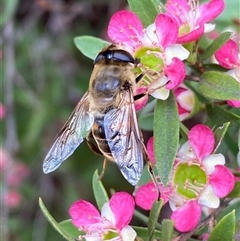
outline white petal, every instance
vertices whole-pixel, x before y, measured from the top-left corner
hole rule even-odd
[[[154,23],[150,25],[146,28],[146,29],[143,35],[143,37],[142,42],[143,46],[148,47],[156,47],[156,46],[159,42],[158,38],[155,24]],[[155,42],[155,46],[154,44]]]
[[[195,158],[195,155],[193,151],[189,141],[188,141],[184,143],[180,148],[178,152],[178,154],[180,161],[184,161],[187,162],[191,159]]]
[[[152,82],[149,86],[148,90],[149,94],[153,96],[155,98],[165,100],[168,98],[170,92],[169,90],[165,88],[165,84],[168,82],[168,78],[165,76],[162,77],[156,81]]]
[[[166,58],[166,63],[169,64],[171,63],[173,58],[176,57],[180,59],[180,60],[184,60],[188,58],[189,54],[189,51],[185,49],[182,45],[178,44],[174,44],[176,45],[172,45],[166,48],[164,53]]]
[[[214,170],[216,165],[224,165],[225,163],[225,157],[221,154],[214,154],[210,155],[204,158],[202,162],[205,170],[208,175],[211,175],[212,174]]]
[[[113,213],[110,207],[108,202],[104,204],[101,210],[101,217],[103,217],[107,219],[109,221],[114,225],[116,225],[116,221]]]
[[[204,33],[207,33],[213,31],[215,27],[215,24],[205,23],[204,26]]]
[[[202,205],[206,206],[210,208],[218,208],[220,203],[220,202],[219,198],[215,195],[213,188],[211,185],[208,185],[204,190],[198,200],[198,203]]]
[[[182,196],[175,194],[171,196],[169,200],[169,205],[172,211],[174,211],[178,209],[179,208],[184,205],[185,201],[185,200]]]
[[[121,231],[122,240],[125,241],[134,241],[136,237],[136,233],[134,229],[130,226],[125,226],[127,227],[124,227]]]
[[[165,88],[158,89],[152,92],[151,93],[150,95],[157,99],[166,100],[168,98],[170,91],[164,87]]]
[[[178,95],[177,100],[183,109],[184,108],[186,110],[191,111],[193,109],[195,100],[194,97],[194,95],[192,91],[190,90],[185,90],[187,91],[183,91],[182,93]]]

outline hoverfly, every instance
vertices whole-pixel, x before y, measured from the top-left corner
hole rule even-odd
[[[43,162],[43,172],[48,173],[53,171],[60,166],[60,164],[70,156],[86,137],[88,145],[94,152],[104,156],[104,163],[101,177],[103,175],[108,161],[116,162],[124,178],[132,185],[136,185],[141,176],[143,168],[143,163],[147,156],[141,132],[138,126],[134,104],[134,92],[136,82],[142,77],[141,75],[136,79],[132,69],[139,63],[137,59],[134,59],[130,53],[114,45],[110,45],[102,50],[97,56],[94,62],[94,68],[90,78],[89,89],[84,95],[61,130]]]

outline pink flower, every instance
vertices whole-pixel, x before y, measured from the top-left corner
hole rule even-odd
[[[4,194],[3,198],[5,205],[9,207],[10,208],[15,208],[19,206],[22,200],[22,198],[21,194],[17,191],[12,190]]]
[[[226,71],[228,72],[226,73],[234,78],[240,83],[240,54],[239,49],[237,44],[234,40],[230,39],[219,49],[218,49],[214,55],[217,60],[221,66],[227,69],[229,69],[229,71]],[[230,106],[238,108],[240,107],[240,93],[239,95],[239,100],[228,100],[227,102]]]
[[[4,118],[6,115],[6,110],[5,106],[1,103],[0,104],[0,120]]]
[[[212,130],[206,126],[200,124],[193,127],[188,134],[188,141],[180,147],[175,163],[168,188],[159,183],[159,188],[161,193],[161,197],[164,201],[164,203],[168,202],[172,211],[171,219],[174,221],[174,225],[176,229],[182,232],[188,232],[195,228],[199,222],[201,217],[202,205],[211,208],[217,208],[220,202],[219,199],[224,197],[230,193],[234,186],[235,182],[233,174],[228,168],[224,166],[225,162],[225,157],[221,154],[210,154],[213,152],[215,144],[214,137]],[[149,210],[157,197],[156,188],[152,182],[150,182],[140,187],[135,194],[136,204],[145,209]],[[154,142],[152,140],[147,147],[148,153],[153,154],[153,148],[149,146]]]
[[[83,238],[88,241],[89,240],[100,241],[104,240],[125,241],[129,241],[134,240],[136,236],[136,232],[128,225],[132,219],[134,208],[134,200],[132,196],[125,192],[118,192],[111,197],[110,201],[104,204],[101,211],[101,215],[99,212],[92,204],[88,202],[83,200],[79,200],[72,204],[69,210],[70,215],[72,219],[72,223],[80,230],[86,232],[86,235],[80,237],[80,241],[82,237]]]
[[[144,29],[140,20],[133,12],[124,10],[116,13],[111,18],[108,28],[108,34],[112,41],[121,46],[133,54],[135,58],[140,58],[141,62],[138,66],[145,74],[143,78],[145,82],[144,84],[148,86],[148,92],[156,98],[167,99],[169,93],[169,89],[172,89],[183,82],[186,73],[184,65],[182,61],[188,57],[189,52],[179,44],[176,44],[178,31],[178,25],[174,18],[169,17],[165,14],[160,14],[156,17],[155,22]]]
[[[199,0],[168,0],[166,4],[167,14],[175,18],[177,22],[179,27],[177,43],[187,43],[198,40],[202,36],[204,32],[208,32],[213,30],[214,26],[206,23],[208,23],[216,18],[224,9],[224,0],[212,0],[208,3],[205,3],[199,6]]]
[[[179,117],[180,121],[184,120],[192,116],[197,112],[199,108],[196,107],[198,107],[198,103],[197,99],[194,94],[193,91],[184,85],[183,84],[174,89],[174,94],[177,102]]]
[[[9,185],[13,187],[18,187],[21,183],[29,174],[29,170],[27,166],[23,163],[19,161],[20,162],[14,162],[12,167],[9,169],[7,178],[6,178]]]
[[[188,134],[188,140],[179,150],[177,157],[177,163],[174,167],[174,171],[172,179],[172,184],[176,191],[176,196],[171,198],[169,202],[171,208],[173,212],[171,219],[175,221],[175,226],[179,231],[186,232],[194,228],[200,220],[201,214],[201,206],[205,206],[211,208],[217,208],[220,202],[219,199],[224,197],[231,192],[235,183],[233,174],[228,168],[224,166],[225,162],[225,157],[221,154],[210,154],[213,152],[215,143],[214,135],[211,129],[204,125],[200,124],[193,127]],[[185,217],[183,222],[182,217]]]

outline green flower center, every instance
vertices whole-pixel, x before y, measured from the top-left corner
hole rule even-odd
[[[141,60],[141,64],[146,68],[160,72],[159,70],[161,70],[164,66],[163,58],[162,57],[163,55],[160,49],[158,48],[149,48],[143,47],[136,51],[135,56],[136,58],[140,58]]]
[[[139,73],[145,72],[144,79],[143,77],[145,85],[147,85],[152,82],[158,80],[162,76],[162,72],[164,67],[164,55],[161,51],[160,48],[150,48],[145,47],[138,49],[135,53],[134,57],[137,58],[141,59],[141,61],[140,65],[136,68],[136,72]]]
[[[188,199],[192,199],[197,197],[199,194],[205,187],[207,183],[207,176],[203,169],[197,164],[195,163],[189,165],[189,163],[180,163],[174,168],[176,168],[173,179],[173,184],[176,188],[177,192]]]
[[[103,240],[111,240],[119,236],[119,234],[113,231],[110,231],[104,235]]]

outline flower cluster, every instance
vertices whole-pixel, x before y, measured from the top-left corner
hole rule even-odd
[[[217,60],[221,66],[227,69],[228,69],[227,74],[233,77],[236,81],[240,83],[240,51],[237,42],[238,41],[237,36],[234,36],[233,39],[228,40],[214,55]],[[228,105],[235,107],[240,107],[240,100],[229,100],[227,101]],[[239,96],[240,98],[240,93]]]
[[[171,219],[174,221],[175,228],[182,232],[186,232],[191,230],[199,223],[201,216],[202,206],[210,208],[217,208],[220,203],[219,198],[222,198],[229,194],[233,188],[235,183],[234,177],[232,173],[228,168],[224,166],[225,162],[225,157],[221,154],[213,154],[215,144],[213,132],[210,128],[202,124],[198,124],[191,129],[188,134],[188,141],[180,147],[177,155],[171,177],[171,180],[168,187],[164,187],[160,182],[159,187],[161,193],[161,197],[164,201],[164,203],[168,202],[172,211]],[[154,182],[149,182],[138,189],[135,194],[136,204],[144,209],[149,210],[157,197],[157,191]],[[154,160],[153,147],[153,139],[151,138],[147,147],[152,161]]]
[[[86,234],[79,237],[81,241],[83,237],[86,241],[90,240],[99,241],[107,240],[118,241],[134,241],[136,237],[136,232],[128,225],[132,218],[135,204],[132,196],[125,192],[119,192],[114,194],[108,202],[104,204],[101,210],[101,215],[99,212],[92,204],[84,200],[79,200],[72,204],[69,210],[70,215],[72,219],[72,223],[80,230],[85,232]]]
[[[196,91],[193,86],[183,81],[193,74],[185,66],[198,68],[198,73],[204,73],[203,64],[197,57],[198,42],[204,33],[211,32],[215,26],[211,23],[225,8],[224,0],[211,0],[206,3],[200,4],[198,0],[167,0],[165,5],[152,23],[145,27],[139,17],[131,11],[127,10],[119,11],[111,17],[108,27],[108,36],[115,44],[119,45],[141,61],[136,67],[136,76],[143,72],[143,77],[137,86],[135,95],[142,96],[134,102],[137,111],[143,108],[146,104],[150,95],[158,99],[165,100],[169,97],[170,91],[174,94],[178,109],[179,120],[182,121],[193,116],[205,103],[200,106],[200,99],[195,96]],[[164,186],[159,177],[159,184],[150,181],[138,187],[134,193],[135,201],[138,206],[145,210],[150,210],[154,202],[159,196],[160,191],[164,206],[167,202],[171,210],[171,219],[176,229],[181,232],[188,232],[194,229],[200,222],[203,210],[217,209],[220,205],[220,199],[225,197],[233,190],[236,180],[233,174],[225,165],[225,157],[220,153],[216,154],[217,148],[213,131],[207,125],[197,124],[187,133],[188,140],[178,148],[168,185]],[[136,232],[129,226],[134,210],[134,198],[125,192],[118,192],[113,195],[110,201],[104,204],[100,213],[92,204],[84,200],[80,200],[71,205],[69,212],[73,223],[80,231],[86,233],[78,238],[81,240],[135,240]],[[214,53],[208,54],[214,57],[222,67],[226,69],[226,73],[240,83],[240,55],[236,36],[232,36],[229,40]],[[151,137],[146,145],[149,158],[153,167],[157,164],[154,153],[154,137]],[[238,99],[226,99],[228,106],[240,108],[240,98]],[[209,234],[203,234],[202,239],[207,240]],[[202,81],[197,75],[195,81]],[[237,158],[240,164],[240,153]],[[200,90],[199,94],[206,97]]]
[[[207,3],[199,4],[199,0],[168,0],[165,5],[165,10],[157,15],[154,22],[145,28],[136,14],[127,10],[120,11],[114,14],[111,18],[108,27],[108,35],[113,42],[121,46],[133,54],[137,58],[141,59],[141,63],[138,66],[137,72],[143,72],[144,76],[139,86],[141,90],[145,87],[145,92],[151,95],[155,98],[164,100],[168,98],[170,90],[173,90],[177,100],[180,120],[191,117],[199,106],[194,94],[189,91],[184,93],[180,86],[183,82],[186,76],[186,71],[184,61],[191,65],[196,63],[196,53],[195,49],[197,42],[204,34],[213,30],[215,25],[211,23],[224,9],[225,5],[223,0],[212,0]],[[233,76],[231,73],[239,71],[239,61],[236,57],[237,48],[233,44],[231,40],[214,55],[223,67],[233,70],[228,73]],[[147,102],[146,98],[142,98],[142,103],[139,99],[137,106],[137,110],[141,109]],[[235,107],[239,107],[240,101],[234,100],[227,100],[229,105]],[[180,98],[186,94],[192,98]],[[235,77],[239,82],[239,77],[235,73]],[[230,52],[225,50],[231,48]]]
[[[19,191],[19,188],[24,179],[29,175],[29,170],[27,166],[23,163],[19,161],[13,160],[7,150],[0,148],[0,155],[1,159],[0,164],[0,172],[3,177],[4,181],[7,183],[8,189],[8,190],[3,189],[3,201],[5,205],[11,208],[15,208],[19,206],[22,200],[22,196]]]

